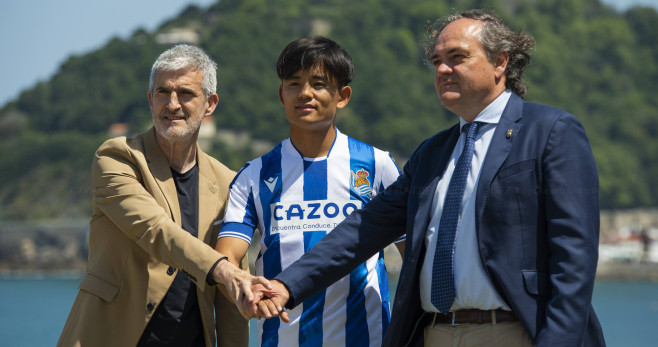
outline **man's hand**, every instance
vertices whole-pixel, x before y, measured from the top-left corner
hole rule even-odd
[[[261,296],[256,297],[252,291],[252,286],[260,285],[265,290],[270,290],[272,287],[270,282],[264,277],[260,276],[256,277],[232,264],[228,261],[220,261],[215,268],[212,275],[215,281],[225,286],[231,299],[235,302],[240,312],[245,319],[255,318],[259,318],[256,305]]]
[[[270,318],[279,316],[283,322],[288,323],[290,322],[288,314],[284,309],[285,304],[289,301],[289,292],[283,283],[277,280],[272,280],[270,289],[266,289],[261,286],[255,286],[252,288],[254,291],[254,295],[261,299],[264,295],[265,299],[257,301],[258,313],[258,318]]]

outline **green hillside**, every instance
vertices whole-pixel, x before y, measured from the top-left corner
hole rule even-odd
[[[287,136],[287,124],[277,97],[278,80],[275,71],[276,58],[285,45],[298,37],[321,34],[334,39],[352,54],[356,70],[351,103],[339,113],[338,125],[345,133],[391,152],[401,166],[421,140],[455,123],[458,119],[442,108],[433,89],[433,72],[423,61],[421,47],[427,22],[455,10],[483,7],[495,9],[513,28],[532,34],[537,42],[532,64],[525,74],[529,87],[527,99],[562,108],[580,117],[590,137],[600,172],[602,208],[658,206],[658,186],[652,179],[658,176],[658,99],[655,91],[658,79],[658,14],[654,9],[635,7],[621,14],[595,0],[454,0],[434,1],[406,0],[311,0],[221,0],[206,10],[191,6],[153,32],[138,30],[127,39],[113,39],[97,51],[68,59],[50,80],[37,84],[0,109],[0,220],[35,220],[49,218],[88,216],[91,210],[89,169],[92,156],[99,144],[108,137],[109,125],[126,122],[132,134],[143,131],[151,122],[146,95],[150,66],[159,53],[172,44],[166,39],[181,34],[191,35],[219,63],[218,82],[220,105],[215,114],[216,127],[274,143]],[[216,139],[210,153],[236,170],[260,152]]]

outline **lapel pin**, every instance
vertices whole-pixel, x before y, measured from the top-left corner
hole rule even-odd
[[[513,131],[512,129],[508,129],[506,134],[506,138],[508,139],[511,138]]]

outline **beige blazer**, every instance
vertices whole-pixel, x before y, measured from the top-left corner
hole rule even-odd
[[[229,185],[235,173],[197,148],[197,160],[199,172],[199,204],[198,239],[181,228],[181,218],[176,189],[167,160],[156,141],[154,128],[134,138],[121,137],[108,140],[96,151],[92,166],[93,203],[94,211],[90,224],[87,272],[79,286],[79,290],[57,346],[135,346],[152,315],[170,287],[177,271],[183,271],[196,285],[206,345],[216,346],[215,328],[222,346],[248,346],[248,321],[243,319],[236,307],[214,287],[207,285],[206,277],[214,263],[223,256],[213,249],[224,212]],[[213,315],[214,302],[217,306],[217,327]]]

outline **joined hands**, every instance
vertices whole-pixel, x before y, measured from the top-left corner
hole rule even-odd
[[[253,276],[248,272],[241,269],[227,260],[228,261],[220,261],[215,268],[213,275],[213,279],[225,288],[220,287],[220,290],[235,303],[242,316],[246,319],[255,318],[260,318],[257,309],[257,305],[264,292],[272,289],[271,282],[264,277],[260,276]],[[258,288],[258,292],[254,292],[251,288]]]
[[[254,276],[228,261],[220,261],[213,272],[213,279],[225,287],[227,296],[234,301],[242,316],[246,319],[257,318],[257,319],[279,317],[286,323],[290,321],[287,312],[283,309],[289,298],[289,292],[282,282],[276,280],[270,281],[262,276]]]
[[[289,298],[289,292],[282,282],[275,280],[271,280],[269,288],[261,284],[256,284],[252,285],[251,290],[254,300],[250,302],[241,302],[242,307],[238,306],[241,312],[245,311],[249,313],[251,317],[260,319],[261,318],[268,318],[279,317],[283,322],[288,323],[290,322],[288,314],[285,310],[284,307]]]

